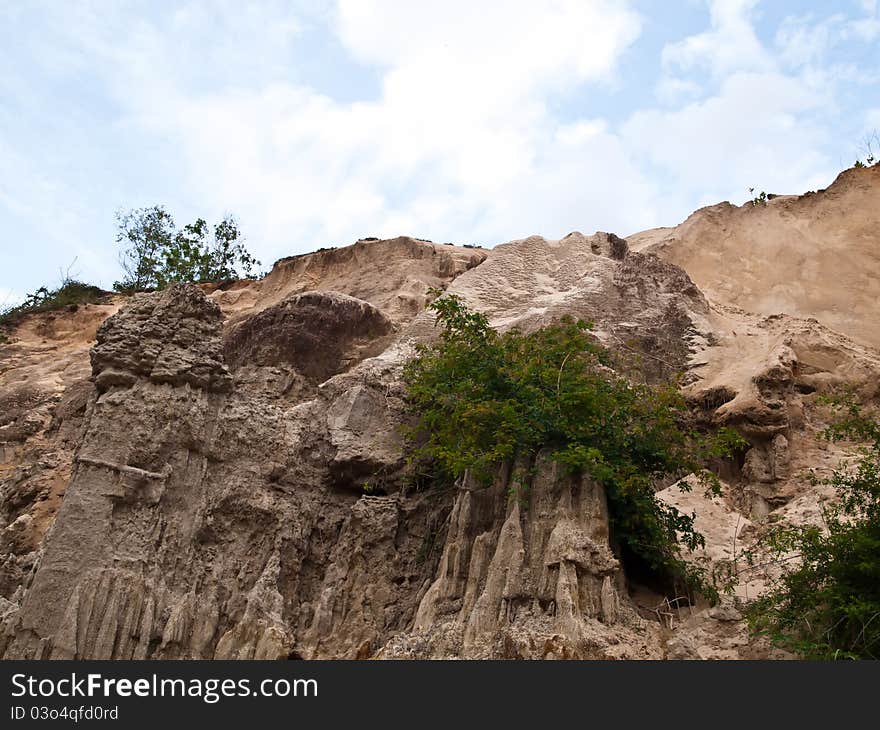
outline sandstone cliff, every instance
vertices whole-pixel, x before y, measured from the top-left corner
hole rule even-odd
[[[826,326],[875,347],[880,346],[880,320],[877,316],[877,301],[880,296],[878,228],[880,217],[880,166],[846,169],[827,189],[798,196],[774,196],[766,204],[734,206],[727,202],[699,209],[678,227],[647,231],[630,236],[627,240],[634,250],[651,251],[684,268],[703,292],[711,299],[763,315],[782,314],[817,319]]]
[[[725,491],[717,500],[669,486],[662,497],[696,513],[708,547],[693,559],[729,561],[772,520],[815,520],[823,494],[804,473],[834,469],[845,448],[816,438],[829,416],[816,398],[835,384],[851,384],[863,399],[876,399],[880,360],[864,275],[878,270],[880,170],[848,171],[826,192],[772,202],[764,209],[721,207],[700,211],[678,229],[639,234],[628,242],[611,234],[572,234],[558,241],[532,237],[482,251],[404,238],[368,242],[279,261],[265,279],[218,288],[186,286],[27,319],[0,350],[0,649],[5,657],[152,658],[490,657],[571,658],[750,657],[776,655],[749,639],[736,605],[761,589],[764,576],[743,570],[734,595],[715,608],[670,603],[628,575],[609,540],[605,495],[598,484],[564,475],[539,454],[525,501],[510,497],[508,485],[523,464],[503,464],[489,489],[462,480],[452,491],[413,492],[402,482],[404,395],[399,372],[415,343],[434,336],[433,320],[424,310],[430,287],[453,290],[498,327],[534,328],[569,313],[593,321],[604,345],[640,358],[639,376],[654,381],[684,372],[684,392],[703,420],[736,427],[751,444],[736,461],[716,465]],[[763,271],[763,234],[800,248],[784,272]],[[838,250],[835,274],[813,279],[813,260],[825,263],[829,249]],[[779,298],[778,277],[788,276],[787,298]]]

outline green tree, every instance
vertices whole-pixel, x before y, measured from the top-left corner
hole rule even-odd
[[[863,658],[880,659],[880,422],[863,414],[856,404],[837,399],[835,404],[844,411],[842,417],[826,431],[826,437],[833,441],[850,440],[865,443],[854,462],[844,462],[829,478],[813,481],[833,486],[837,500],[823,509],[823,526],[780,527],[772,531],[766,541],[772,554],[783,568],[781,574],[761,598],[749,605],[747,615],[754,633],[768,637],[778,645],[813,659]]]
[[[117,215],[119,229],[116,241],[123,245],[121,261],[127,277],[114,286],[120,290],[139,290],[161,289],[173,283],[215,281],[251,275],[259,263],[245,248],[244,239],[233,216],[227,216],[211,230],[202,217],[178,230],[171,215],[161,205]]]
[[[244,248],[244,240],[236,221],[232,216],[227,216],[214,227],[213,241],[207,257],[207,267],[202,273],[203,280],[215,281],[238,277],[240,272],[246,276],[251,275],[254,268],[261,264]]]
[[[161,205],[124,212],[119,210],[116,215],[118,230],[116,240],[122,247],[120,254],[120,263],[125,274],[124,280],[114,283],[116,290],[129,290],[140,291],[159,288],[160,284],[159,277],[163,264],[164,254],[172,245],[175,237],[175,225],[172,216]]]
[[[188,224],[178,231],[174,235],[162,251],[160,264],[157,274],[157,288],[163,288],[173,283],[187,282],[207,280],[204,276],[206,265],[207,238],[208,230],[207,223],[200,218],[194,223]]]
[[[468,471],[476,479],[489,484],[501,462],[535,455],[542,450],[574,472],[583,472],[605,485],[613,537],[628,565],[637,566],[668,585],[678,584],[715,595],[704,574],[684,561],[680,547],[697,548],[705,543],[694,527],[694,515],[686,515],[656,499],[658,484],[692,473],[700,473],[707,489],[718,490],[717,480],[702,468],[709,457],[729,454],[740,438],[725,430],[709,438],[687,427],[687,410],[678,389],[633,383],[611,370],[611,355],[593,340],[588,323],[567,318],[526,335],[516,330],[496,332],[483,314],[469,310],[457,296],[445,295],[430,304],[443,331],[436,343],[420,345],[403,372],[415,425],[409,433],[412,466],[450,482]]]

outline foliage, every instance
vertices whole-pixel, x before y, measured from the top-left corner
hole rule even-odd
[[[117,213],[118,232],[116,241],[122,246],[120,261],[126,277],[113,285],[119,291],[139,291],[165,288],[172,283],[185,282],[217,281],[251,275],[253,268],[260,263],[245,249],[242,235],[234,218],[228,215],[211,230],[205,220],[200,218],[178,230],[171,215],[161,205]]]
[[[753,206],[766,205],[769,199],[765,191],[761,191],[758,195],[754,196],[751,202],[752,202]],[[749,193],[753,194],[755,189],[752,187],[749,188]]]
[[[747,614],[753,630],[781,646],[813,659],[861,658],[880,659],[880,422],[864,415],[856,404],[839,400],[835,401],[845,415],[825,432],[828,439],[867,442],[854,463],[843,463],[828,479],[813,481],[834,487],[838,500],[823,509],[825,529],[816,526],[776,528],[770,535],[768,542],[775,559],[798,558],[800,564],[785,569],[768,593],[749,606]]]
[[[57,288],[52,290],[45,286],[39,288],[27,296],[24,301],[20,304],[0,310],[0,342],[6,339],[3,330],[8,330],[15,326],[26,316],[30,314],[57,310],[68,306],[89,303],[99,303],[109,294],[98,287],[72,279],[65,278]]]
[[[141,291],[159,287],[158,275],[163,262],[163,252],[171,247],[175,235],[173,218],[161,205],[127,212],[117,211],[116,217],[118,230],[116,241],[124,247],[120,254],[120,263],[125,273],[125,279],[114,284],[115,289],[120,290]]]
[[[698,472],[709,489],[717,489],[717,481],[701,467],[710,456],[727,455],[738,443],[738,437],[725,430],[711,439],[685,427],[686,407],[676,388],[633,384],[609,368],[610,354],[593,340],[589,324],[569,318],[526,335],[516,330],[498,334],[482,313],[470,311],[458,297],[445,294],[430,305],[443,329],[437,342],[421,346],[405,368],[409,404],[417,422],[409,434],[413,449],[410,463],[430,469],[446,482],[468,473],[484,484],[490,483],[500,462],[535,457],[540,450],[575,473],[585,473],[603,484],[607,492],[612,532],[625,560],[636,564],[664,583],[684,583],[685,588],[711,591],[700,571],[687,565],[681,557],[681,545],[693,549],[703,545],[703,537],[694,529],[694,518],[660,502],[654,495],[658,482]]]
[[[880,136],[876,130],[865,135],[861,143],[861,152],[864,157],[864,162],[861,158],[857,159],[854,165],[855,168],[861,168],[870,167],[876,164],[880,164],[879,153],[875,153],[875,147],[880,147]]]

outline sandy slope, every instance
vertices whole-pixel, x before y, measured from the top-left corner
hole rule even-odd
[[[721,203],[698,210],[677,227],[650,230],[630,236],[627,240],[632,249],[650,251],[683,267],[709,299],[766,315],[781,313],[799,317],[813,317],[833,329],[875,346],[880,343],[880,167],[844,170],[828,189],[803,195],[778,197],[763,205]]]

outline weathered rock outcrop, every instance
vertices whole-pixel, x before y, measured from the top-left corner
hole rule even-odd
[[[94,386],[87,398],[85,421],[64,503],[21,599],[20,608],[7,616],[7,656],[95,657],[191,657],[370,656],[391,639],[446,619],[445,604],[461,585],[462,644],[437,646],[439,653],[583,656],[633,644],[619,639],[637,619],[627,599],[622,572],[608,542],[603,493],[594,485],[559,478],[551,464],[540,464],[528,506],[507,498],[507,483],[479,494],[466,484],[457,495],[403,494],[397,475],[404,456],[399,428],[404,405],[398,372],[412,341],[431,328],[420,321],[381,356],[362,359],[386,347],[397,326],[375,306],[347,295],[324,292],[296,294],[232,324],[224,336],[221,310],[193,286],[178,286],[159,294],[139,295],[100,328],[91,356]],[[673,327],[694,328],[690,312],[706,306],[682,272],[649,256],[626,257],[625,243],[610,236],[577,236],[561,244],[534,239],[510,245],[506,256],[529,259],[525,277],[559,277],[566,297],[539,312],[544,322],[567,311],[597,320],[599,335],[610,332],[623,318],[654,319],[662,356],[683,362],[686,351]],[[526,306],[530,284],[495,269],[484,279],[465,276],[456,290],[471,301],[475,281],[527,327],[534,311]],[[437,561],[447,567],[458,550],[469,556],[460,574],[437,578]],[[268,370],[302,381],[298,390],[266,388]],[[593,276],[589,287],[580,286],[574,264]],[[471,503],[482,503],[483,517],[472,523]],[[380,494],[363,495],[365,481]]]
[[[360,485],[341,476],[358,454],[340,454],[333,441],[361,428],[349,387],[325,385],[318,398],[287,411],[235,391],[223,360],[220,310],[193,286],[140,297],[102,326],[92,358],[96,385],[66,498],[7,637],[7,656],[122,658],[161,657],[281,657],[316,653],[329,636],[345,636],[325,650],[332,655],[357,655],[369,652],[382,632],[395,625],[393,612],[407,605],[400,586],[408,581],[419,537],[401,541],[395,502],[359,497]],[[366,590],[347,593],[328,603],[338,579],[356,583],[359,570]],[[166,349],[156,347],[157,324],[173,335]],[[397,573],[390,565],[396,543],[403,553]],[[381,463],[382,449],[369,449],[370,464]],[[355,601],[362,611],[342,610],[346,601]],[[376,545],[370,560],[360,565],[370,545]],[[403,511],[419,513],[418,499]],[[354,394],[364,398],[369,384]],[[350,646],[355,635],[364,641]]]
[[[567,315],[593,323],[596,337],[611,349],[639,360],[639,373],[650,378],[664,377],[685,370],[692,353],[705,346],[711,336],[708,320],[709,304],[683,270],[652,255],[628,252],[626,242],[614,235],[601,232],[589,237],[574,231],[561,240],[549,240],[536,236],[497,246],[481,267],[457,277],[449,290],[459,295],[475,309],[486,314],[493,326],[502,329],[513,327],[528,331]],[[427,314],[415,319],[413,330],[423,336],[432,320]]]
[[[419,604],[411,633],[393,641],[383,650],[383,656],[412,657],[598,658],[651,656],[645,622],[639,618],[629,600],[622,568],[609,543],[607,507],[603,487],[587,479],[572,476],[541,454],[533,464],[502,468],[494,484],[487,488],[463,479],[450,517],[445,546],[435,579]]]
[[[15,612],[31,582],[46,537],[55,520],[74,471],[74,451],[80,446],[97,385],[101,392],[152,383],[179,386],[186,383],[197,392],[229,393],[234,379],[250,401],[283,399],[288,406],[314,397],[320,381],[382,350],[411,307],[422,307],[429,287],[444,288],[458,273],[481,262],[486,252],[402,238],[389,241],[363,241],[353,246],[280,261],[264,280],[236,282],[223,288],[201,286],[221,307],[222,316],[192,291],[187,301],[159,301],[152,297],[111,297],[106,303],[75,306],[26,318],[0,347],[0,605],[5,616]],[[358,383],[342,399],[331,393],[323,407],[315,410],[319,423],[328,413],[333,425],[328,427],[329,461],[338,482],[347,482],[385,462],[389,448],[399,457],[399,433],[369,415],[381,411],[396,398],[387,387]],[[91,377],[89,352],[100,324],[125,302],[132,310],[124,326],[101,330],[101,347],[94,352],[96,375]],[[386,307],[380,311],[366,301],[344,295],[353,291]],[[136,420],[115,422],[120,436],[125,433]],[[218,348],[214,331],[220,325],[224,334],[223,346]],[[266,315],[241,328],[242,321],[265,311]],[[289,362],[296,352],[300,370]],[[329,283],[344,293],[326,292]],[[245,414],[240,428],[250,428]],[[163,395],[155,398],[161,413]],[[319,353],[310,360],[303,352]]]
[[[124,315],[102,325],[96,332],[97,343],[90,353],[95,386],[102,392],[113,386],[129,387],[142,378],[154,384],[188,385],[196,389],[214,392],[226,392],[231,389],[232,379],[223,361],[218,335],[222,322],[222,316],[218,305],[206,301],[204,296],[195,286],[175,288],[166,296],[135,295],[125,309]]]
[[[633,252],[614,234],[572,234],[558,241],[532,237],[485,251],[444,246],[407,238],[369,242],[280,261],[266,279],[220,287],[179,286],[108,305],[59,315],[45,338],[31,320],[0,353],[0,654],[9,657],[154,658],[491,657],[568,658],[768,656],[768,649],[747,636],[737,603],[761,588],[762,576],[746,573],[721,607],[687,606],[635,584],[613,548],[602,486],[564,473],[541,454],[533,465],[502,465],[492,486],[480,488],[466,477],[449,490],[414,491],[402,476],[405,454],[400,425],[406,419],[401,367],[415,344],[436,336],[433,317],[423,310],[431,287],[449,288],[500,328],[534,329],[566,315],[592,321],[596,338],[616,352],[630,375],[656,381],[680,375],[685,394],[704,423],[734,426],[750,441],[737,461],[715,465],[725,485],[720,499],[668,486],[661,498],[697,513],[708,547],[693,559],[735,561],[744,543],[757,537],[767,516],[799,522],[816,518],[821,495],[803,472],[829,473],[846,449],[817,439],[829,416],[817,397],[839,383],[854,385],[863,400],[876,399],[880,354],[810,320],[757,315],[707,299],[684,270],[651,253]],[[74,315],[90,322],[86,335],[57,334]],[[91,333],[101,324],[88,360]]]
[[[295,368],[312,382],[320,383],[363,359],[380,354],[387,346],[394,327],[391,321],[377,308],[362,300],[334,292],[309,292],[291,297],[242,322],[227,335],[224,348],[227,363],[234,368],[246,364],[265,366],[289,365]]]
[[[397,329],[387,316],[368,302],[336,292],[308,292],[292,296],[230,327],[224,339],[225,360],[234,371],[240,384],[248,383],[251,391],[261,387],[271,397],[283,395],[289,400],[302,400],[320,384],[332,376],[349,369],[366,358],[380,354],[391,343]]]
[[[321,250],[317,252],[279,260],[265,278],[255,282],[238,282],[214,291],[210,294],[232,321],[250,316],[293,295],[311,291],[338,292],[368,302],[378,308],[396,324],[404,323],[423,310],[429,299],[428,291],[433,288],[443,289],[457,276],[481,263],[489,252],[478,248],[468,248],[442,244],[402,236],[388,240],[363,239],[350,246]]]
[[[100,323],[119,307],[112,301],[105,304],[89,304],[27,318],[17,329],[12,343],[0,344],[0,606],[12,610],[20,601],[38,558],[43,541],[53,523],[69,482],[74,451],[80,438],[88,401],[94,387],[89,378],[89,351]]]

